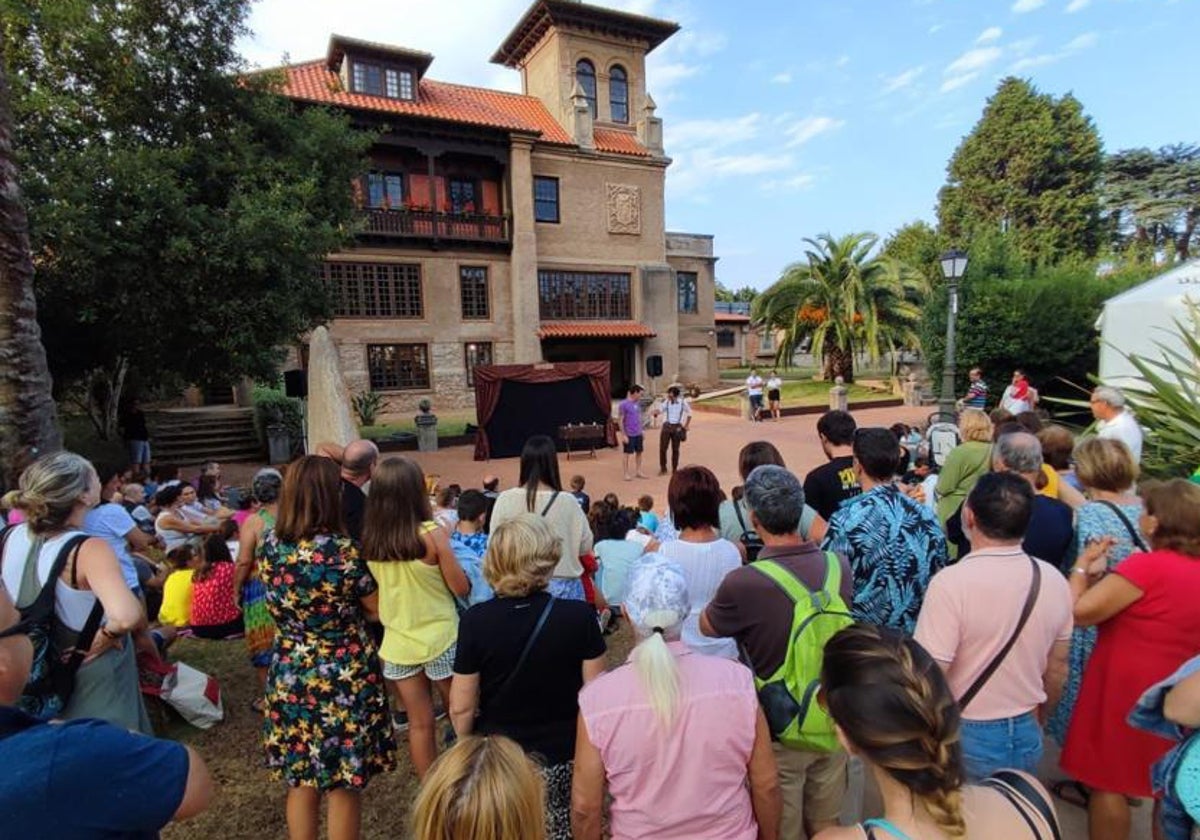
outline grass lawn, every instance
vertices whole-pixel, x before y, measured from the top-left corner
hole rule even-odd
[[[161,706],[152,706],[151,715],[161,736],[176,739],[193,747],[206,760],[218,790],[209,809],[190,821],[169,825],[162,833],[163,840],[215,840],[221,838],[254,838],[268,840],[285,837],[284,814],[285,786],[271,778],[265,767],[261,739],[261,716],[249,708],[258,688],[241,641],[217,642],[183,638],[170,649],[170,658],[190,664],[219,679],[227,719],[207,731],[195,729]],[[403,734],[398,739],[397,770],[372,779],[362,798],[363,836],[367,840],[408,837],[408,813],[418,787]],[[607,638],[609,669],[624,663],[632,644],[632,634],[624,623],[618,632]]]
[[[828,405],[830,382],[808,380],[804,381],[785,381],[781,390],[781,403],[783,408],[803,406]],[[891,393],[869,389],[857,384],[850,384],[848,397],[851,402],[863,402],[885,400],[894,398]],[[698,405],[712,405],[730,407],[740,407],[742,398],[740,394],[702,402]]]
[[[469,411],[438,413],[438,435],[444,437],[464,434],[466,425],[476,422],[476,415],[473,409]],[[374,440],[387,437],[398,432],[416,433],[416,426],[412,417],[402,420],[397,420],[360,427],[360,433],[363,438]]]

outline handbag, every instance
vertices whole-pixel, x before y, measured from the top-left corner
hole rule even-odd
[[[1131,538],[1132,543],[1142,552],[1146,552],[1151,551],[1140,534],[1120,507],[1111,501],[1105,500],[1096,500],[1100,503],[1115,513],[1127,530]]]
[[[188,723],[201,729],[208,729],[225,718],[219,682],[211,676],[183,662],[171,664],[145,653],[138,653],[138,662],[140,689],[142,694],[158,698],[171,707]]]
[[[680,442],[685,442],[687,439],[687,430],[684,426],[680,426],[675,430],[675,435],[676,439]]]
[[[764,547],[763,541],[757,533],[749,529],[739,508],[738,501],[734,499],[733,504],[734,511],[742,530],[739,540],[745,548],[747,556],[747,563],[751,563],[756,561],[760,552]]]
[[[960,711],[965,710],[992,676],[1012,649],[1031,614],[1040,592],[1041,572],[1037,561],[1030,557],[1032,569],[1032,581],[1017,625],[1006,643],[962,696],[959,701]]]

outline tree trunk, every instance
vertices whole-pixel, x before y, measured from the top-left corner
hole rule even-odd
[[[839,375],[846,384],[854,381],[854,355],[852,350],[837,348],[832,348],[826,351],[824,362],[824,378],[833,383]]]
[[[34,275],[29,243],[27,214],[21,201],[13,152],[12,119],[6,74],[0,65],[0,464],[3,468],[0,483],[5,488],[13,486],[19,473],[30,460],[40,454],[61,449],[62,443],[51,387],[52,383],[38,324],[33,285]]]

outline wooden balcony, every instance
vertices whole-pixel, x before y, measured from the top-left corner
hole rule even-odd
[[[508,246],[510,239],[508,217],[473,213],[457,213],[410,209],[368,209],[366,213],[366,224],[363,231],[364,235],[398,239],[496,244]]]

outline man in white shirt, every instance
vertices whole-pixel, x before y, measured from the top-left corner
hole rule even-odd
[[[1135,463],[1140,463],[1142,450],[1143,433],[1135,418],[1127,408],[1124,394],[1116,388],[1102,386],[1096,388],[1091,395],[1090,404],[1093,415],[1096,419],[1099,437],[1120,440],[1129,447]]]
[[[660,475],[667,475],[667,449],[671,448],[671,473],[678,469],[680,443],[686,439],[686,433],[692,417],[690,406],[681,396],[681,389],[677,386],[673,385],[668,388],[667,397],[663,402],[661,408],[654,412],[655,416],[662,416],[663,422],[660,432],[659,451]]]
[[[754,421],[760,421],[763,408],[763,394],[764,380],[759,374],[756,367],[752,367],[750,374],[746,381],[747,393],[749,398],[751,418]]]

